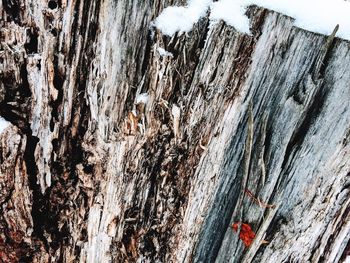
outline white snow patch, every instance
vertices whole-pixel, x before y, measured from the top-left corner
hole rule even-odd
[[[187,6],[173,6],[165,8],[158,18],[157,17],[154,24],[157,28],[161,30],[163,34],[170,36],[174,35],[177,32],[189,32],[192,28],[194,23],[196,23],[201,17],[205,15],[208,8],[212,1],[213,0],[189,0]]]
[[[245,1],[239,0],[220,0],[222,1],[215,2],[211,4],[211,9],[210,20],[214,22],[218,22],[219,20],[223,20],[229,25],[233,27],[237,30],[244,33],[250,33],[249,26],[249,19],[244,15],[246,8],[244,4]]]
[[[146,104],[149,98],[149,97],[148,93],[142,93],[138,95],[137,95],[135,103],[137,104],[141,103]]]
[[[327,35],[331,34],[337,24],[339,24],[339,29],[337,33],[337,36],[350,41],[350,21],[349,17],[350,11],[350,3],[343,0],[295,0],[291,1],[285,0],[249,0],[251,1],[244,0],[251,4],[255,4],[287,15],[295,18],[295,25],[306,30]]]
[[[161,30],[165,34],[170,36],[177,32],[187,32],[192,29],[192,25],[198,21],[206,12],[210,7],[211,11],[210,19],[214,22],[223,20],[229,25],[244,33],[249,33],[249,20],[245,15],[246,6],[257,5],[289,16],[294,18],[296,26],[306,30],[327,35],[331,34],[337,24],[339,24],[339,29],[336,35],[344,39],[350,40],[350,21],[349,17],[350,11],[350,3],[343,0],[249,0],[222,0],[213,3],[207,0],[189,0],[187,7],[174,6],[166,8],[155,21],[155,26]]]
[[[4,119],[5,118],[0,117],[0,134],[7,128],[12,124]]]
[[[177,105],[173,104],[172,109],[172,114],[174,118],[180,118],[180,116],[181,112],[179,107]]]
[[[166,56],[173,57],[173,54],[172,53],[165,50],[164,48],[158,47],[157,50],[160,56],[164,57]]]

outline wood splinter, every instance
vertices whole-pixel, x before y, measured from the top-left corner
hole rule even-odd
[[[177,105],[173,104],[172,109],[173,123],[174,127],[173,128],[175,140],[176,138],[177,140],[180,136],[180,132],[179,128],[180,124],[180,117],[181,111],[180,109]]]

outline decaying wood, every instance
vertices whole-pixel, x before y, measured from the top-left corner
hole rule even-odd
[[[208,17],[201,18],[190,33],[166,37],[153,26],[153,21],[166,6],[185,2],[177,1],[96,0],[92,1],[70,0],[32,1],[3,0],[0,4],[0,115],[13,124],[0,135],[0,229],[0,259],[5,262],[344,262],[350,252],[350,155],[350,99],[350,50],[348,41],[307,32],[295,27],[292,18],[253,6],[247,10],[251,23],[252,35],[243,35],[222,22],[209,26]],[[230,226],[237,221],[248,223],[257,234],[253,244],[246,249]],[[136,98],[145,92],[149,98],[141,105]],[[160,54],[159,47],[171,53]],[[247,188],[255,199],[245,195]]]

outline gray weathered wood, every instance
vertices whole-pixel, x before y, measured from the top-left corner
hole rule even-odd
[[[152,26],[152,22],[166,6],[185,2],[179,1],[96,0],[92,1],[67,0],[35,1],[3,0],[0,5],[0,115],[14,124],[0,135],[0,205],[0,257],[5,262],[308,262],[344,262],[350,251],[349,144],[350,114],[350,63],[349,42],[340,39],[307,32],[293,26],[293,19],[267,10],[250,7],[247,12],[250,18],[252,35],[244,35],[221,22],[210,27],[207,17],[202,18],[190,33],[167,37]],[[253,244],[246,249],[230,225],[239,221],[249,224],[257,235]],[[140,93],[148,93],[147,103],[136,102]],[[159,47],[173,54],[160,54]],[[246,189],[256,197],[255,202]]]

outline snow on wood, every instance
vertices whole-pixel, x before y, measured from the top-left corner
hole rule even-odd
[[[0,134],[11,125],[11,123],[7,121],[3,118],[0,117]]]
[[[173,54],[172,53],[165,50],[164,48],[158,47],[157,50],[160,56],[164,57],[169,56],[169,57],[173,57]]]
[[[174,6],[166,8],[158,18],[155,21],[154,25],[162,31],[166,35],[170,36],[177,32],[188,32],[193,28],[193,24],[197,22],[199,19],[205,15],[212,0],[190,0],[187,6],[183,7],[184,6]]]
[[[142,93],[136,96],[136,98],[135,103],[137,104],[144,103],[142,104],[147,104],[149,97],[148,93]]]
[[[299,0],[292,1],[286,0],[222,0],[212,3],[209,1],[199,1],[189,0],[187,7],[176,7],[174,6],[166,8],[155,21],[155,26],[161,30],[165,34],[170,36],[178,32],[189,32],[197,21],[205,15],[206,11],[210,8],[210,18],[214,23],[222,19],[229,25],[241,32],[250,34],[249,25],[249,20],[245,14],[247,6],[256,5],[273,10],[292,17],[295,19],[295,26],[314,32],[327,35],[331,34],[336,25],[339,25],[339,31],[337,36],[350,41],[350,34],[348,28],[350,28],[350,21],[347,16],[350,12],[350,3],[343,0],[311,0],[307,1]]]

